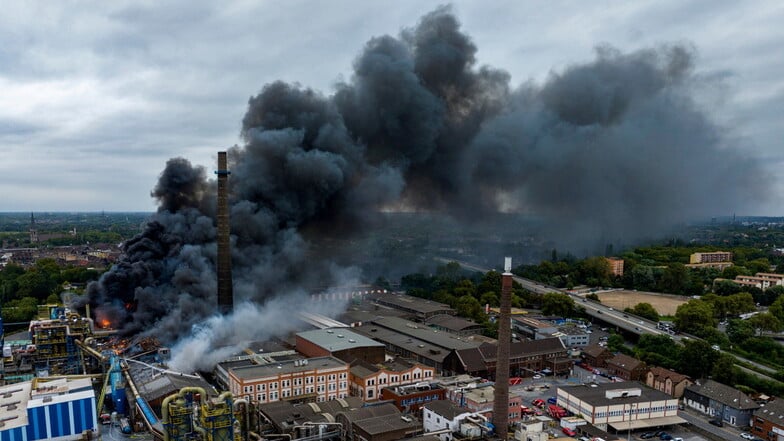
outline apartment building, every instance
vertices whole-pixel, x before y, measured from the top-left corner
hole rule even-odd
[[[624,260],[616,258],[606,258],[610,268],[611,274],[618,277],[622,277],[624,273]]]
[[[372,364],[358,360],[351,364],[349,375],[350,391],[352,395],[369,402],[379,400],[383,388],[422,382],[427,382],[433,380],[435,373],[435,368],[402,359],[398,359],[382,363]]]
[[[690,255],[690,264],[716,263],[723,262],[732,262],[732,252],[716,251],[718,252],[702,252],[694,253]]]

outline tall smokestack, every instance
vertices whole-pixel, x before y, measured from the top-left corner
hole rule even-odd
[[[218,306],[221,313],[226,314],[233,311],[233,295],[230,242],[230,229],[228,203],[228,176],[230,173],[227,166],[227,152],[218,152],[218,168],[215,172],[218,176],[217,203],[217,272],[218,298]]]
[[[511,258],[506,256],[501,285],[500,314],[498,320],[498,342],[496,362],[495,385],[495,392],[493,410],[493,423],[499,439],[506,440],[508,436],[509,390],[511,323],[511,301],[512,285]]]

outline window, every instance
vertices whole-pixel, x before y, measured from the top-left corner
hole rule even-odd
[[[289,380],[282,380],[281,385],[282,388],[286,388],[290,387],[291,383],[291,381]]]
[[[294,394],[295,396],[302,395],[302,389],[300,388],[295,388],[294,390]]]
[[[345,381],[341,381],[339,387],[340,385],[340,389],[346,389],[347,387],[347,383]]]
[[[314,380],[314,378],[313,376],[309,376],[304,380],[306,380],[306,384],[313,384]]]
[[[336,389],[336,387],[335,383],[330,383],[329,386],[329,391],[335,391]]]
[[[391,382],[398,382],[398,377],[397,375],[393,375],[392,377],[391,375]]]
[[[265,391],[266,387],[266,385],[264,384],[258,384],[257,387],[257,391]]]
[[[287,389],[282,391],[282,397],[285,398],[290,396],[290,391]]]
[[[367,385],[370,386],[371,386],[375,385],[375,381],[374,379],[370,379],[367,381]]]
[[[294,384],[296,386],[302,385],[302,378],[298,378],[294,379]]]
[[[305,389],[305,393],[308,394],[313,393],[314,389],[314,387],[312,386],[306,386]]]
[[[323,383],[325,381],[325,377],[323,376],[318,376],[317,380],[319,383]]]
[[[334,374],[330,374],[329,377],[329,381],[335,381],[336,379],[336,375]]]
[[[270,397],[270,401],[277,401],[278,397],[278,392],[270,392],[269,397]]]
[[[432,371],[426,371],[424,374],[425,377],[431,377],[432,375]]]
[[[347,375],[344,371],[344,373],[341,373],[339,377],[341,379],[347,379]]]
[[[373,389],[368,389],[367,392],[367,397],[368,399],[372,399],[374,395],[374,393]]]

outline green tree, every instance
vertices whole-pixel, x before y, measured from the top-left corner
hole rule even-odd
[[[653,334],[642,334],[634,350],[636,355],[646,363],[650,363],[670,368],[675,368],[680,358],[681,346],[677,344],[667,335]]]
[[[598,295],[594,293],[590,293],[586,295],[585,298],[601,303],[601,301]]]
[[[770,306],[768,311],[776,317],[779,321],[784,322],[784,296],[781,296],[774,301]]]
[[[678,294],[684,293],[689,284],[689,275],[685,265],[678,263],[672,263],[663,272],[660,282],[660,287],[662,292]]]
[[[684,347],[681,353],[680,367],[679,372],[688,375],[693,378],[702,378],[710,374],[715,363],[718,358],[718,352],[712,350],[709,343],[701,340],[688,340],[684,342]]]
[[[558,293],[547,293],[542,296],[542,302],[541,309],[543,314],[548,315],[567,317],[571,316],[574,311],[574,302],[571,297],[566,294]]]
[[[480,304],[482,305],[499,306],[499,299],[497,295],[493,292],[485,292],[480,298]]]
[[[760,331],[760,333],[765,331],[774,332],[779,332],[782,328],[782,323],[772,314],[767,312],[754,315],[748,319],[749,324],[754,328]]]
[[[643,303],[639,303],[630,311],[634,314],[652,321],[657,322],[659,321],[659,315],[655,308],[649,303]]]
[[[489,271],[483,275],[482,279],[477,288],[477,292],[484,293],[488,292],[499,293],[501,292],[501,274],[496,271]]]
[[[731,342],[738,345],[743,344],[745,341],[754,336],[755,330],[753,326],[748,321],[737,319],[733,319],[728,321],[726,329],[726,333],[730,341]]]
[[[607,347],[610,351],[615,352],[621,351],[624,346],[624,340],[622,336],[618,334],[611,334],[608,338],[607,343]]]
[[[728,354],[722,353],[718,357],[711,371],[712,378],[716,381],[728,385],[735,385],[737,381],[737,373],[738,369],[735,365],[735,358]]]
[[[688,333],[699,333],[702,328],[709,327],[715,327],[715,323],[713,318],[714,314],[710,304],[701,300],[693,299],[688,302],[677,307],[674,321],[676,326],[680,331]]]
[[[480,321],[483,314],[483,310],[477,299],[470,295],[465,295],[457,298],[456,306],[457,314],[462,317],[471,318]]]

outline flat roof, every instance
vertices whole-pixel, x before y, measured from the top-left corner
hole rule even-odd
[[[385,317],[372,320],[374,325],[390,329],[402,334],[422,340],[445,349],[465,349],[478,347],[479,343],[473,342],[449,333],[434,329],[422,323],[417,323],[395,317]]]
[[[371,324],[367,324],[356,328],[355,329],[369,337],[384,343],[401,348],[420,357],[442,363],[443,361],[450,352],[442,347],[431,344],[430,342],[411,337],[393,330]]]
[[[2,409],[2,419],[4,426],[0,428],[3,431],[21,427],[27,426],[28,422],[27,415],[27,404],[29,400],[32,386],[31,382],[24,382],[0,387],[0,409]],[[6,399],[5,394],[11,394]]]
[[[594,406],[601,406],[628,403],[671,400],[677,399],[663,392],[649,388],[647,385],[637,382],[628,381],[626,382],[602,383],[597,385],[597,387],[590,387],[582,385],[559,387],[558,388]],[[611,398],[606,398],[606,392],[616,390],[630,390],[632,389],[638,389],[642,392],[640,396],[634,396]]]
[[[609,422],[608,424],[616,430],[618,431],[625,430],[633,430],[651,427],[665,426],[686,423],[687,421],[680,417],[676,416],[668,416],[666,417],[660,417],[643,419],[639,419],[627,421]]]
[[[329,356],[306,359],[306,364],[301,363],[297,360],[282,361],[282,362],[263,365],[244,366],[230,369],[230,371],[237,377],[244,380],[268,377],[276,377],[281,374],[286,374],[306,372],[316,370],[326,370],[347,367],[346,363],[334,357]]]
[[[387,304],[392,305],[411,310],[415,310],[423,314],[433,313],[441,311],[453,311],[453,308],[446,304],[436,302],[429,300],[403,294],[393,293],[388,293],[375,296],[374,299],[381,301]]]
[[[384,347],[383,344],[357,333],[352,331],[348,328],[328,328],[301,332],[295,334],[300,338],[307,340],[331,352],[337,352],[353,348],[376,347]]]

